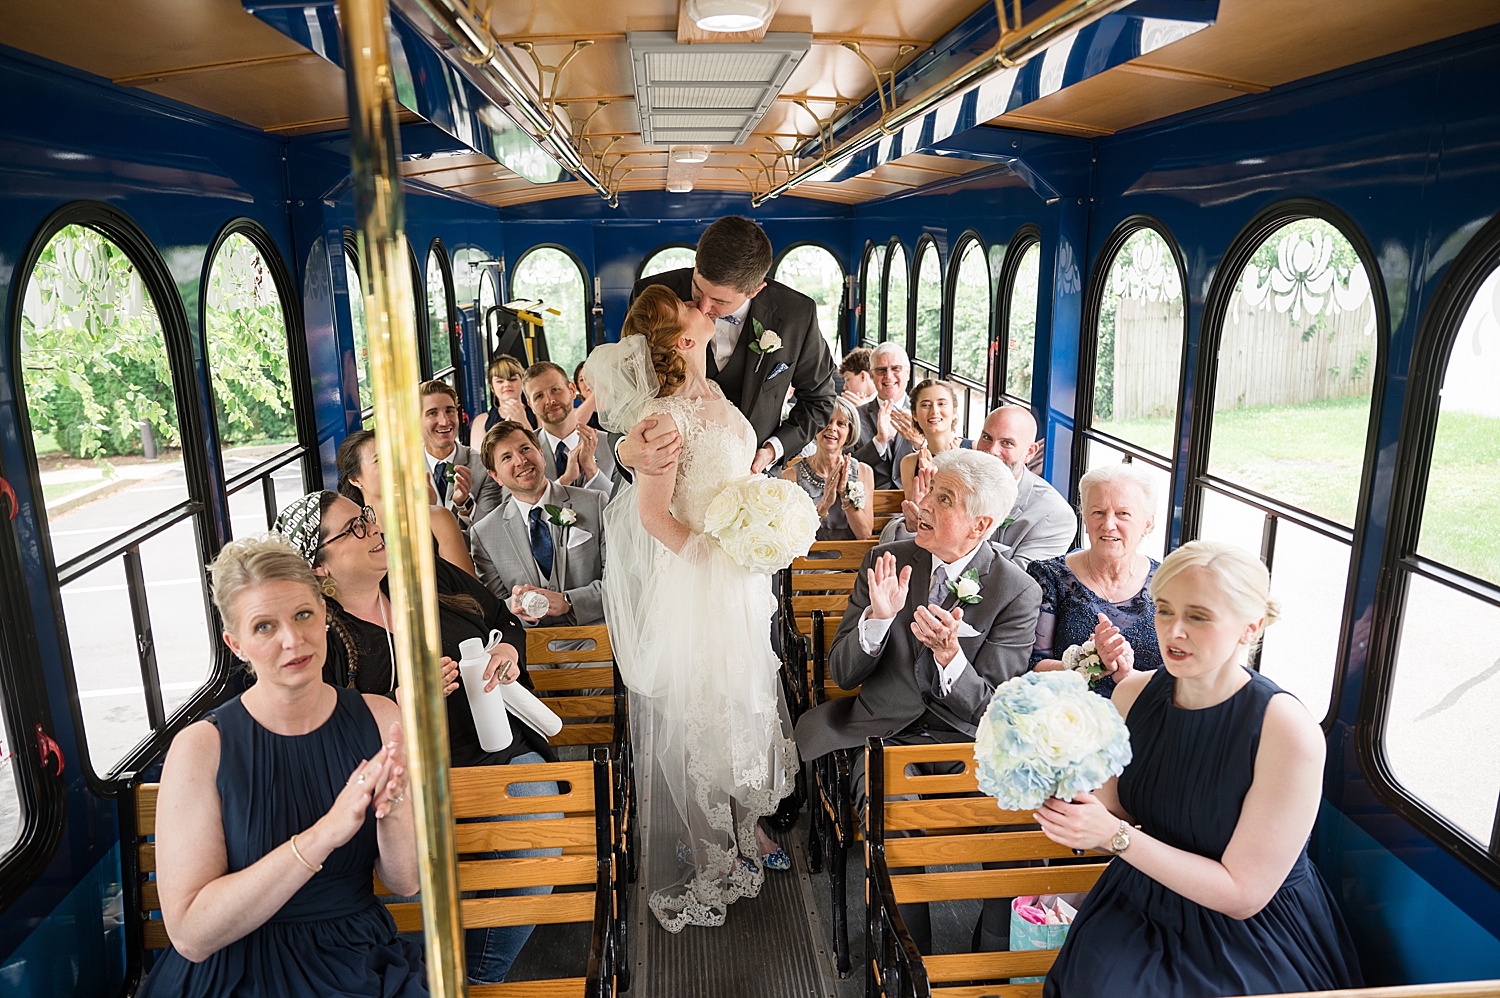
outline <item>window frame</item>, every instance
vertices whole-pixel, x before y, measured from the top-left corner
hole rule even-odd
[[[989,272],[988,246],[978,230],[969,227],[951,245],[943,280],[942,317],[940,340],[940,376],[962,388],[965,392],[963,437],[969,437],[975,422],[975,401],[977,397],[979,408],[977,415],[980,428],[989,410],[989,382],[995,363],[994,352],[996,343],[994,302],[991,296],[992,278]],[[986,372],[984,378],[977,381],[953,370],[953,352],[956,342],[955,319],[959,272],[965,255],[971,245],[978,245],[986,272],[986,279],[983,290],[987,308],[986,349]]]
[[[1472,236],[1447,269],[1425,311],[1414,341],[1395,459],[1395,473],[1373,607],[1373,622],[1355,724],[1356,757],[1378,800],[1488,882],[1500,888],[1500,837],[1493,835],[1487,852],[1449,821],[1399,784],[1384,752],[1384,735],[1395,678],[1410,578],[1416,574],[1489,604],[1500,606],[1500,586],[1420,555],[1417,550],[1440,412],[1440,392],[1463,319],[1483,283],[1500,267],[1500,219],[1498,215]],[[1384,372],[1377,367],[1376,395]]]
[[[360,258],[357,233],[351,228],[345,226],[342,231],[345,275],[345,293],[351,302],[349,307],[351,323],[353,318],[352,289],[349,278],[351,274],[361,285],[360,307],[363,315],[363,278],[359,277],[360,267]],[[368,429],[374,418],[373,391],[373,373],[368,371],[368,360],[365,374],[369,375],[372,404],[368,407],[360,406],[360,426]],[[357,405],[359,400],[360,380],[360,367],[358,357],[355,357],[355,372],[356,382],[354,396]],[[368,316],[365,320],[367,345],[369,336]],[[351,325],[351,341],[356,351],[359,345],[353,342],[353,330]]]
[[[428,245],[427,260],[436,257],[444,286],[445,306],[448,318],[450,366],[440,371],[433,368],[428,375],[428,379],[441,378],[450,372],[454,375],[453,383],[460,396],[460,408],[463,408],[464,383],[461,347],[461,335],[458,323],[455,285],[450,257],[440,237],[434,237]],[[425,353],[424,360],[427,367],[431,369],[432,359],[430,311],[431,303],[427,301],[424,313],[428,330],[424,340]],[[427,284],[426,265],[422,269],[422,286],[425,300]]]
[[[643,273],[648,263],[661,253],[671,248],[682,248],[693,250],[696,254],[696,243],[690,243],[679,241],[673,241],[660,245],[643,255],[636,269],[635,282],[645,279]],[[536,247],[532,247],[522,253],[518,260],[523,259],[526,254]],[[553,246],[560,249],[567,248],[554,244],[537,244]],[[586,269],[584,276],[588,277]]]
[[[1003,339],[1007,345],[1005,350],[996,349],[992,366],[993,376],[992,405],[1017,404],[1033,410],[1032,398],[1022,399],[1006,392],[1009,364],[1008,331],[1015,285],[1023,258],[1033,245],[1040,246],[1042,241],[1041,230],[1036,224],[1028,223],[1019,228],[1006,244],[998,278],[997,299],[993,312],[994,335],[997,343]],[[1033,342],[1033,391],[1035,388],[1036,350],[1039,337]],[[1092,386],[1091,382],[1089,405],[1090,414],[1092,409]]]
[[[117,762],[112,775],[99,775],[93,768],[62,600],[61,567],[69,567],[71,576],[83,574],[124,555],[125,551],[183,522],[191,522],[203,563],[207,564],[221,549],[210,494],[218,487],[204,444],[206,434],[194,360],[194,338],[178,287],[160,252],[133,219],[113,206],[93,201],[74,201],[52,212],[33,233],[16,271],[27,283],[44,248],[68,224],[94,228],[121,249],[139,272],[146,291],[154,302],[172,377],[188,499],[156,513],[58,566],[45,520],[35,526],[40,564],[47,573],[46,588],[78,755],[76,760],[92,793],[101,798],[114,798],[129,787],[141,766],[151,764],[164,753],[177,733],[220,697],[229,679],[233,660],[223,642],[210,640],[213,661],[203,686],[130,751]],[[46,510],[26,401],[24,377],[12,380],[18,412],[17,432],[26,458],[27,487],[33,513]],[[221,623],[211,600],[206,568],[198,566],[210,638]],[[20,336],[11,337],[12,371],[19,371]],[[20,329],[19,303],[12,312],[13,329]],[[145,690],[150,725],[151,690]],[[155,694],[160,704],[159,677]],[[27,619],[36,620],[30,606]]]
[[[900,248],[907,285],[906,301],[902,304],[906,331],[899,343],[903,350],[907,349],[909,339],[913,333],[912,316],[912,255],[908,254],[901,240],[894,236],[886,242],[886,252],[882,265],[881,286],[882,318],[880,343],[890,339],[890,318],[889,281],[893,257],[892,248]]]
[[[844,326],[848,323],[839,321],[846,313],[847,291],[849,273],[838,253],[826,244],[815,240],[799,240],[784,247],[774,255],[771,268],[766,277],[766,281],[775,280],[784,284],[775,276],[779,267],[787,255],[797,249],[810,246],[825,251],[839,267],[841,275],[840,294],[835,318],[836,332],[836,340],[840,353],[834,358],[836,367],[839,357],[848,350],[844,345],[846,340]],[[819,330],[826,342],[828,338],[827,330]]]
[[[1341,623],[1328,710],[1319,722],[1325,733],[1331,732],[1338,715],[1354,624],[1353,613],[1366,530],[1389,350],[1389,306],[1377,258],[1362,232],[1349,217],[1326,202],[1310,199],[1287,199],[1262,210],[1238,232],[1219,261],[1202,310],[1187,461],[1184,470],[1181,543],[1199,537],[1205,492],[1212,490],[1266,514],[1260,555],[1274,576],[1275,523],[1281,519],[1350,546],[1350,563],[1346,577]],[[1376,351],[1365,446],[1353,528],[1241,485],[1211,476],[1208,470],[1212,441],[1212,426],[1224,322],[1244,270],[1260,247],[1285,225],[1311,217],[1332,225],[1351,244],[1369,279],[1376,321],[1375,340]],[[1259,673],[1260,644],[1252,649],[1247,665]]]
[[[278,507],[272,475],[285,466],[300,460],[304,490],[320,489],[323,479],[316,443],[317,429],[303,318],[291,273],[269,233],[255,220],[240,216],[226,223],[209,246],[199,284],[198,309],[200,348],[205,359],[210,412],[218,413],[208,349],[207,290],[216,258],[231,235],[239,234],[250,241],[264,260],[276,289],[284,320],[297,443],[232,477],[225,474],[223,463],[224,444],[220,437],[216,415],[212,422],[214,451],[219,463],[217,480],[227,512],[229,498],[257,481],[261,481],[269,528],[274,522]],[[226,520],[225,543],[229,539]]]
[[[946,333],[949,322],[947,312],[946,281],[947,265],[936,238],[925,230],[917,240],[910,261],[908,284],[909,307],[908,312],[908,333],[906,345],[912,368],[910,383],[914,385],[920,381],[916,373],[918,367],[931,372],[930,377],[942,378]],[[936,253],[939,277],[939,332],[938,357],[935,361],[919,360],[916,348],[918,334],[917,327],[920,274],[921,264],[930,247],[931,252]]]
[[[594,324],[591,319],[594,304],[592,275],[580,256],[567,246],[553,242],[544,242],[531,245],[517,256],[516,265],[507,270],[510,281],[510,296],[507,300],[516,300],[517,296],[514,286],[515,277],[527,257],[537,250],[544,249],[552,249],[562,252],[571,260],[580,273],[583,283],[584,336],[584,356],[587,357],[597,345],[594,341]],[[548,348],[549,360],[551,357],[551,345],[549,341]]]
[[[861,253],[858,268],[859,295],[858,300],[859,311],[857,347],[872,348],[879,343],[878,339],[871,339],[868,328],[867,306],[869,291],[865,277],[869,270],[869,264],[878,247],[874,240],[867,238]]]

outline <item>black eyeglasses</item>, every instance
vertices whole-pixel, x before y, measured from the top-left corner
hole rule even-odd
[[[344,530],[326,539],[318,545],[320,549],[348,535],[352,535],[359,540],[368,536],[371,528],[371,522],[375,516],[373,508],[365,505],[358,516],[351,520]]]

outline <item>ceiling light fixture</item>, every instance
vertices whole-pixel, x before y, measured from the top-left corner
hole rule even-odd
[[[675,182],[666,184],[666,190],[671,193],[686,193],[691,192],[694,188],[692,181],[685,181],[683,182]]]
[[[767,24],[773,4],[771,0],[688,0],[686,11],[689,18],[702,30],[716,32],[740,32],[758,30]]]
[[[672,160],[677,163],[688,164],[694,164],[706,162],[709,152],[706,147],[686,146],[684,147],[672,147],[670,154]]]

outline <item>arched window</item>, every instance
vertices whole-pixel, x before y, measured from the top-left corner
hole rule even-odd
[[[1000,388],[1002,395],[1009,402],[1030,407],[1032,393],[1038,297],[1040,286],[1040,241],[1034,232],[1020,233],[1012,240],[1010,261],[1000,293],[1004,295],[1005,351],[1004,381]]]
[[[1185,321],[1181,270],[1168,240],[1154,228],[1136,223],[1121,228],[1106,246],[1103,258],[1111,261],[1098,288],[1092,371],[1079,379],[1092,387],[1089,423],[1083,434],[1083,457],[1077,474],[1107,462],[1139,463],[1158,481],[1154,528],[1141,549],[1157,559],[1164,555],[1170,527],[1173,458],[1176,443]]]
[[[908,339],[910,324],[909,287],[909,274],[908,263],[904,248],[900,242],[893,240],[889,245],[887,260],[882,309],[884,323],[881,341],[894,340],[904,349],[909,348]]]
[[[483,330],[485,360],[486,370],[497,345],[490,333],[490,310],[499,304],[498,283],[492,266],[486,266],[480,277],[477,308],[476,326]]]
[[[842,338],[839,320],[844,284],[843,267],[833,253],[821,246],[813,244],[803,244],[791,248],[782,255],[773,270],[774,279],[812,298],[815,303],[819,327],[835,358],[842,357]]]
[[[1217,358],[1211,403],[1203,403],[1207,454],[1194,462],[1206,471],[1195,480],[1199,505],[1196,536],[1232,542],[1261,555],[1272,571],[1272,594],[1294,610],[1267,632],[1258,650],[1258,669],[1297,696],[1316,718],[1328,712],[1344,623],[1345,596],[1367,443],[1377,347],[1377,308],[1365,266],[1344,232],[1321,218],[1281,216],[1253,229],[1220,269],[1227,280],[1213,316]]]
[[[1490,223],[1451,266],[1415,349],[1396,466],[1399,480],[1391,528],[1396,538],[1389,599],[1375,610],[1379,633],[1367,680],[1385,691],[1371,744],[1360,748],[1386,763],[1364,766],[1384,794],[1442,843],[1496,876],[1496,802],[1500,797],[1500,769],[1493,762],[1500,743],[1493,720],[1500,712],[1500,685],[1493,680],[1495,650],[1483,637],[1500,624],[1500,392],[1500,224]]]
[[[305,377],[300,355],[293,364],[290,332],[273,251],[263,252],[250,235],[269,247],[269,241],[247,222],[231,225],[212,258],[203,301],[208,363],[233,534],[240,535],[269,529],[280,507],[308,490],[307,470],[296,463],[307,453],[299,438],[296,385]]]
[[[696,259],[695,247],[683,244],[676,244],[660,248],[646,258],[641,267],[637,279],[641,279],[674,270],[693,267]]]
[[[359,404],[367,427],[373,417],[373,382],[370,369],[368,332],[365,313],[365,298],[360,271],[358,252],[354,234],[346,229],[344,247],[344,256],[346,287],[351,317]]]
[[[952,345],[949,377],[966,389],[961,403],[963,410],[960,426],[964,436],[973,438],[987,409],[990,347],[991,309],[990,280],[985,248],[978,236],[971,233],[960,241],[955,264],[950,263]]]
[[[936,377],[940,367],[941,358],[943,295],[942,266],[937,245],[931,237],[924,237],[918,244],[916,252],[915,336],[912,357],[913,363],[912,384],[924,377]]]
[[[866,250],[861,273],[860,292],[862,309],[861,322],[861,344],[871,348],[882,339],[882,281],[886,248],[870,244]]]
[[[198,422],[187,320],[169,270],[129,219],[101,206],[78,205],[62,210],[47,224],[22,265],[26,276],[19,343],[28,435],[38,473],[33,509],[45,513],[43,563],[60,593],[62,646],[77,726],[86,743],[85,772],[105,782],[165,748],[169,720],[214,678],[227,661],[210,623],[204,565],[210,558],[204,428]]]
[[[440,244],[434,242],[428,253],[425,278],[428,338],[428,356],[432,378],[441,378],[456,386],[459,380],[456,374],[454,345],[456,323],[454,315],[454,301],[450,280]]]
[[[512,278],[512,299],[541,299],[549,359],[571,373],[587,354],[587,327],[588,305],[585,276],[581,267],[569,253],[555,247],[541,246],[527,251],[519,260]],[[547,310],[556,310],[556,316]]]

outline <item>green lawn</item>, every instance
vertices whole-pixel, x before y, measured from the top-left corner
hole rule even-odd
[[[1346,398],[1293,406],[1225,410],[1215,414],[1209,470],[1215,475],[1352,527],[1354,521],[1368,425],[1368,400],[1361,398]],[[1446,412],[1439,421],[1419,547],[1423,555],[1481,577],[1500,582],[1500,418]],[[1160,453],[1170,453],[1172,419],[1162,418],[1098,424],[1099,429]]]

